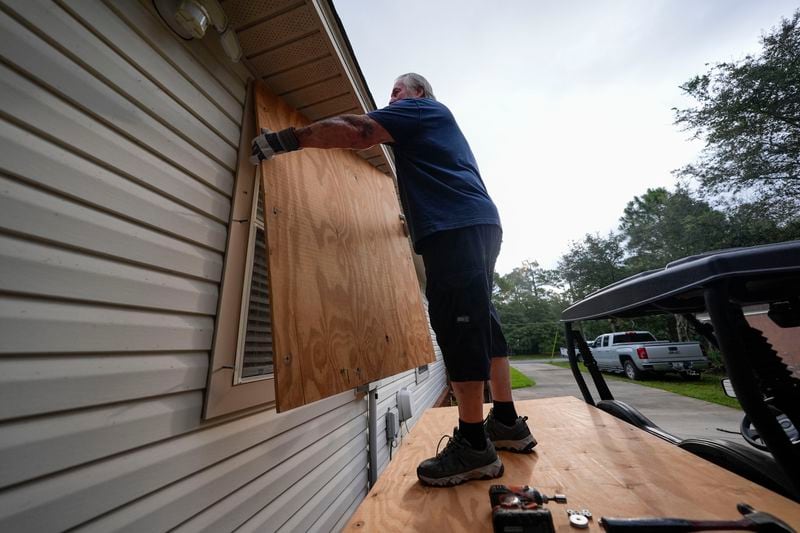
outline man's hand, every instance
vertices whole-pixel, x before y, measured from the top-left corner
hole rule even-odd
[[[250,160],[253,165],[257,165],[262,161],[271,159],[276,155],[300,149],[299,142],[295,134],[295,128],[287,128],[276,133],[262,128],[261,134],[254,138],[251,144],[251,155]]]

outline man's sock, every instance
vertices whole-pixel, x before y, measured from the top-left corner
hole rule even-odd
[[[474,449],[483,450],[486,448],[486,437],[484,429],[483,422],[469,423],[459,419],[459,432],[470,444]]]
[[[509,402],[493,401],[493,413],[495,418],[500,422],[508,426],[513,426],[516,422],[518,416],[514,406],[513,401]]]

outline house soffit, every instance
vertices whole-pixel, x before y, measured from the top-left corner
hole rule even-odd
[[[361,114],[376,108],[348,44],[346,36],[333,7],[329,0],[226,0],[222,4],[231,24],[238,36],[243,52],[242,61],[256,78],[262,80],[275,93],[313,122],[345,113]],[[386,174],[394,176],[394,165],[388,150],[380,145],[358,152],[360,156]]]

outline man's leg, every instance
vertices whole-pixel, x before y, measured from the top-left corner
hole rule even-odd
[[[438,486],[454,485],[473,479],[497,478],[503,474],[503,464],[485,433],[483,411],[483,386],[490,377],[490,319],[485,302],[490,295],[484,274],[482,243],[474,228],[463,228],[434,234],[421,249],[426,270],[427,283],[426,294],[428,298],[431,323],[436,335],[458,404],[459,421],[447,445],[434,456],[422,462],[416,470],[421,483]]]
[[[458,405],[459,419],[468,423],[482,423],[484,418],[483,413],[483,381],[466,381],[462,382],[452,382],[452,384]]]
[[[458,428],[459,432],[469,443],[471,447],[477,450],[484,450],[487,446],[487,438],[484,426],[483,407],[483,401],[484,381],[464,381],[460,382],[451,382],[458,403],[459,423]]]
[[[501,357],[493,357],[491,360],[491,384],[493,404],[493,408],[492,413],[494,418],[509,426],[514,426],[517,422],[518,417],[513,402],[511,385],[509,360],[507,356]]]
[[[492,399],[496,402],[513,402],[510,375],[510,367],[508,357],[493,357],[491,360],[491,381]]]

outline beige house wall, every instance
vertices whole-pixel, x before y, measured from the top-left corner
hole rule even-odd
[[[344,523],[367,492],[367,401],[350,391],[282,415],[269,408],[238,412],[204,423],[202,412],[228,226],[247,71],[229,62],[213,41],[183,42],[168,31],[148,0],[65,1],[13,0],[0,2],[0,111],[0,458],[0,530],[48,532],[77,528],[90,531],[127,531],[336,530]],[[420,410],[444,387],[443,369],[433,364],[427,381],[412,385],[409,373],[383,387],[405,384],[413,389]]]

